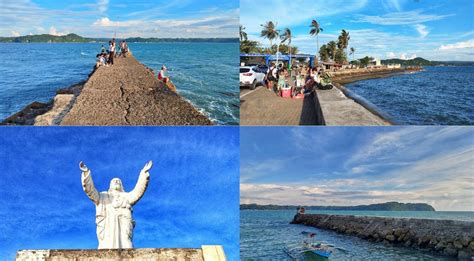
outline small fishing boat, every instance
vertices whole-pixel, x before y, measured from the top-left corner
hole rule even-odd
[[[304,231],[301,233],[305,238],[302,243],[298,243],[286,246],[283,250],[292,260],[316,260],[321,261],[329,259],[333,252],[338,251],[347,252],[347,250],[322,241],[316,241],[315,239],[316,233]]]
[[[324,242],[314,241],[316,233],[303,231],[301,234],[307,237],[302,243],[295,244],[287,246],[283,250],[288,256],[294,260],[301,259],[298,257],[304,257],[304,259],[317,260],[327,260],[333,252],[333,248],[331,245],[323,243]]]

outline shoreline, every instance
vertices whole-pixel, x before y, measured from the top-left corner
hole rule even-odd
[[[34,101],[19,111],[9,116],[0,122],[0,125],[52,126],[67,125],[167,125],[213,125],[212,121],[193,104],[178,93],[175,86],[172,82],[164,83],[155,79],[153,70],[137,61],[132,55],[126,58],[116,58],[116,63],[130,63],[134,70],[138,70],[138,80],[127,77],[116,81],[114,88],[119,90],[121,96],[116,99],[101,96],[96,94],[90,96],[91,92],[106,91],[107,96],[117,90],[103,88],[111,88],[104,80],[108,76],[101,71],[106,70],[118,70],[117,75],[122,74],[120,65],[93,67],[86,80],[81,81],[68,87],[58,89],[52,99],[45,103]],[[80,97],[87,85],[88,92],[84,96],[88,95],[93,98],[97,108],[78,104],[90,101]],[[122,120],[111,119],[116,112],[117,103],[124,107],[125,115]],[[111,109],[109,118],[106,113],[102,118],[95,119],[94,110],[101,112]],[[175,114],[184,114],[182,118],[167,112],[162,108],[168,103]],[[127,118],[131,107],[135,107],[134,115],[129,116],[139,124],[130,123]],[[154,111],[139,103],[142,101],[160,108]],[[81,117],[83,113],[90,114],[90,117]],[[73,110],[76,116],[71,116]],[[127,84],[131,84],[130,91]],[[116,88],[117,82],[121,85]]]
[[[346,73],[343,72],[339,74],[335,73],[331,75],[333,75],[333,85],[345,95],[348,99],[352,100],[363,107],[371,113],[385,122],[389,125],[399,125],[396,121],[390,118],[391,117],[381,110],[374,104],[367,100],[363,97],[346,88],[344,85],[347,84],[365,80],[385,78],[394,77],[392,76],[402,75],[409,72],[416,72],[421,71],[421,68],[405,68],[393,69],[385,68],[380,70],[375,69],[369,70],[365,69],[358,71],[353,70]]]

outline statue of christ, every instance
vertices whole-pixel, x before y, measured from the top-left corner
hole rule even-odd
[[[92,179],[91,172],[83,162],[80,162],[79,166],[82,172],[81,178],[83,190],[96,206],[96,222],[97,228],[96,232],[99,243],[98,249],[114,249],[133,248],[132,237],[133,239],[133,230],[135,223],[132,217],[132,206],[136,204],[144,194],[149,182],[149,171],[152,166],[152,161],[149,161],[143,168],[140,173],[137,184],[133,190],[129,192],[125,192],[120,178],[112,178],[108,191],[98,192],[95,187]]]

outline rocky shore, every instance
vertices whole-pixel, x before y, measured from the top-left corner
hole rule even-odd
[[[472,260],[474,257],[474,222],[446,220],[397,218],[339,215],[309,214],[297,214],[291,222],[291,224],[298,224],[335,231],[339,233],[356,236],[374,242],[381,242],[392,245],[421,249],[436,252],[443,255],[456,257],[460,260]]]
[[[29,105],[19,112],[5,119],[1,124],[8,125],[96,125],[100,126],[121,125],[213,125],[210,120],[176,92],[176,87],[171,83],[165,84],[154,77],[153,71],[137,61],[133,56],[125,58],[116,58],[114,66],[103,66],[93,70],[86,81],[58,91],[53,100],[48,103],[41,103],[35,102]]]

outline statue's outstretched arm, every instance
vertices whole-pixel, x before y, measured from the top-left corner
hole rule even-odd
[[[82,186],[84,191],[87,195],[94,203],[96,205],[100,204],[99,203],[99,194],[95,187],[91,176],[91,172],[85,164],[81,161],[79,165],[80,168],[82,172],[81,176]]]
[[[152,165],[152,161],[149,161],[144,167],[141,171],[137,182],[134,189],[128,193],[129,197],[129,201],[131,205],[133,205],[137,203],[143,195],[145,191],[147,188],[149,181],[149,170],[151,169]]]

